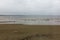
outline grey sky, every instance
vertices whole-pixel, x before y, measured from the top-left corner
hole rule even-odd
[[[23,15],[29,15],[30,14],[30,15],[60,15],[60,0],[0,0],[0,14],[4,14],[5,16],[6,14],[17,14],[18,15],[20,14],[20,15],[23,14]],[[1,12],[16,12],[16,13],[1,13]],[[21,12],[19,13],[19,12]],[[18,13],[17,13],[18,12]]]

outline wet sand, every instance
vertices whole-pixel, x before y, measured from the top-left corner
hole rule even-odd
[[[16,24],[0,24],[0,40],[60,40],[60,25],[28,25]]]

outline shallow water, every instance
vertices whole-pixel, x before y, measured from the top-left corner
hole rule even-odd
[[[8,16],[9,15],[5,16],[0,16],[0,24],[19,24],[32,25],[60,25],[60,16],[55,16],[57,15],[53,16],[49,15],[48,17],[48,15],[46,16],[42,15],[44,16],[40,16],[36,15],[37,16],[29,15],[30,16],[26,15],[19,15],[21,16],[17,15],[13,16],[14,15],[10,16],[12,15]]]

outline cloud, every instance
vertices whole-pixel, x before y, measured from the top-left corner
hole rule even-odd
[[[35,15],[37,14],[40,15],[38,14],[42,15],[40,14],[45,15],[46,14],[47,15],[51,15],[49,14],[53,15],[57,15],[58,14],[59,16],[60,10],[60,0],[0,0],[0,12],[19,12],[21,13],[2,13],[3,14],[17,14],[15,15],[20,14],[30,14],[28,15],[33,14],[34,15],[35,13]],[[1,13],[0,13],[0,14],[1,14]]]

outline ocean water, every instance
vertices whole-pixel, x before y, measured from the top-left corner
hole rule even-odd
[[[0,24],[18,24],[31,25],[60,25],[60,16],[58,15],[1,15],[0,18]]]

